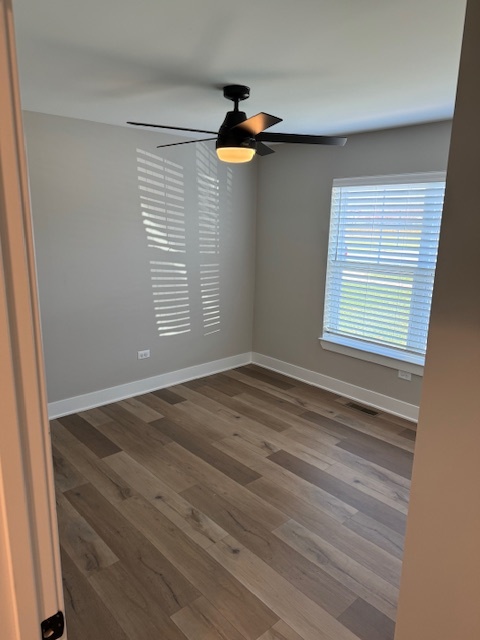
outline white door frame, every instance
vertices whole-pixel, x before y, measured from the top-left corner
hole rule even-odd
[[[40,621],[64,610],[53,477],[37,293],[32,227],[18,83],[11,0],[0,0],[0,329],[0,577],[0,618],[2,622],[2,635],[12,640],[34,640],[41,637]]]

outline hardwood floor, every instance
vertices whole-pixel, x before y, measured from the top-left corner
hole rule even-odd
[[[52,421],[52,439],[69,640],[99,639],[237,640],[393,640],[415,433],[414,424],[382,413],[371,415],[346,399],[251,365]]]

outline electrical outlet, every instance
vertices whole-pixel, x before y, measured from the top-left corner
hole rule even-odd
[[[411,381],[411,373],[406,371],[400,370],[398,372],[398,376],[399,378],[404,380]]]
[[[137,351],[137,357],[139,360],[149,358],[150,356],[150,350],[148,349],[148,350]]]

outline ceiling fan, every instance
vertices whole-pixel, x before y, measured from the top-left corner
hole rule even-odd
[[[223,88],[224,97],[234,102],[234,110],[228,112],[218,132],[196,129],[136,122],[126,122],[131,125],[200,133],[211,134],[216,136],[197,140],[160,145],[157,148],[202,142],[216,139],[216,149],[219,160],[226,162],[239,163],[251,161],[255,155],[264,156],[275,152],[263,142],[281,143],[316,144],[344,146],[348,138],[317,135],[278,133],[264,132],[270,127],[282,121],[282,119],[263,112],[247,119],[246,113],[238,109],[239,102],[248,98],[250,94],[250,88],[243,85],[228,85]]]

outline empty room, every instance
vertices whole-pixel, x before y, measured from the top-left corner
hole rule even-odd
[[[473,139],[479,144],[478,29],[478,2],[409,0],[401,2],[207,0],[203,2],[12,0],[2,0],[4,124],[0,134],[4,215],[0,245],[7,306],[5,364],[11,362],[12,398],[12,429],[2,429],[2,519],[11,582],[14,640],[31,638],[213,640],[475,640],[478,627],[472,542],[476,523],[474,453],[479,438],[471,410],[478,367],[478,302],[467,288],[477,266],[478,220],[470,214],[476,204]]]

